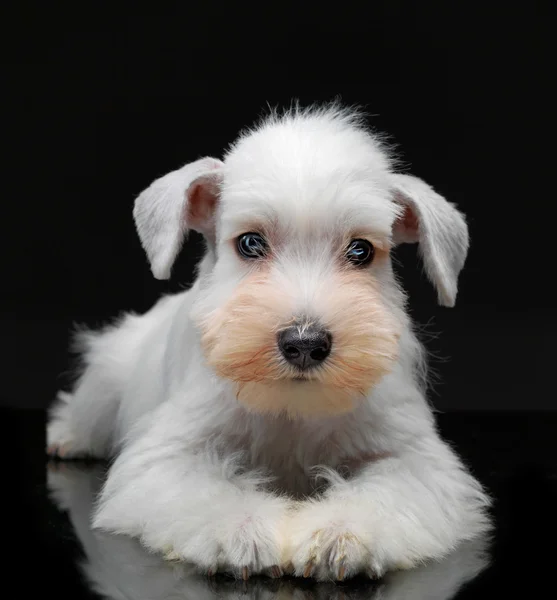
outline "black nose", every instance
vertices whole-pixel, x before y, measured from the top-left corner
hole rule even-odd
[[[327,331],[317,326],[312,325],[307,327],[297,326],[291,326],[279,332],[278,337],[278,344],[281,352],[284,357],[289,363],[298,367],[303,370],[311,368],[321,363],[327,358],[331,351],[332,339],[331,334]]]

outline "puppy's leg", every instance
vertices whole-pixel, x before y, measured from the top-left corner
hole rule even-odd
[[[151,415],[149,428],[123,450],[112,467],[94,519],[94,527],[112,532],[139,537],[147,548],[162,553],[170,560],[184,560],[195,564],[204,572],[229,571],[245,579],[252,573],[267,571],[278,574],[282,556],[284,521],[290,506],[289,500],[261,491],[262,476],[253,472],[240,472],[237,461],[224,450],[209,450],[197,436],[204,429],[196,424],[194,414],[185,414],[169,401]]]
[[[112,446],[123,381],[128,377],[129,366],[133,361],[133,352],[138,343],[132,346],[129,326],[139,319],[127,318],[119,324],[99,332],[86,332],[79,335],[77,341],[82,350],[85,369],[71,393],[59,392],[57,399],[50,408],[47,427],[47,453],[58,458],[76,458],[87,456],[102,458],[109,456]]]
[[[320,579],[332,578],[341,580],[362,571],[374,576],[382,576],[386,571],[411,568],[429,559],[442,557],[463,541],[473,539],[489,529],[486,511],[489,501],[478,483],[465,469],[449,448],[432,432],[430,436],[417,440],[398,454],[367,465],[351,479],[345,480],[331,475],[331,486],[322,500],[307,502],[293,517],[289,533],[291,546],[289,553],[297,575],[314,576]]]
[[[73,393],[59,392],[56,400],[49,410],[47,429],[47,452],[50,456],[65,459],[78,458],[87,456],[101,458],[109,456],[118,405],[117,391],[101,368],[89,366]]]
[[[168,304],[161,303],[144,316],[125,315],[120,321],[97,332],[85,331],[76,336],[75,344],[80,350],[85,368],[72,393],[60,392],[57,399],[50,409],[47,430],[47,451],[50,455],[65,458],[88,456],[107,458],[114,448],[117,417],[124,389],[132,378],[144,340],[150,329],[157,325],[159,316]]]

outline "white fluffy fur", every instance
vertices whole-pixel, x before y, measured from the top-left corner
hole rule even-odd
[[[381,144],[350,114],[335,108],[274,116],[240,137],[221,162],[204,158],[157,181],[138,198],[134,212],[139,233],[156,277],[167,277],[188,226],[202,231],[207,239],[207,251],[192,290],[164,298],[144,316],[127,315],[116,327],[82,337],[86,367],[73,394],[62,394],[53,409],[48,429],[48,445],[62,455],[116,456],[94,518],[95,527],[140,538],[146,548],[192,562],[204,571],[220,569],[247,574],[290,563],[297,575],[312,574],[319,579],[340,579],[361,571],[375,576],[444,556],[463,541],[474,539],[489,528],[486,511],[489,501],[481,487],[439,435],[422,386],[422,351],[405,311],[405,298],[393,275],[389,258],[371,268],[385,304],[400,327],[399,356],[393,368],[350,412],[335,415],[319,414],[296,418],[250,411],[237,400],[234,384],[215,375],[203,358],[197,319],[222,307],[250,270],[234,251],[232,240],[255,222],[272,225],[285,245],[276,279],[296,297],[299,310],[308,310],[328,292],[326,281],[333,260],[331,248],[335,239],[361,230],[386,252],[399,241],[419,241],[426,270],[445,305],[453,305],[469,241],[463,215],[419,179],[396,173]],[[205,215],[203,197],[218,195],[213,214]],[[347,472],[344,464],[361,464]]]

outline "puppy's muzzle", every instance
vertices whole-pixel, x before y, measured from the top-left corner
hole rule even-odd
[[[327,330],[317,325],[302,326],[294,325],[279,331],[277,338],[278,346],[281,353],[285,360],[302,371],[307,371],[319,365],[325,361],[331,352],[332,342],[332,336]]]

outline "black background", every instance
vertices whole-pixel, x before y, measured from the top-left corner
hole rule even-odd
[[[437,308],[434,291],[423,277],[413,246],[397,250],[400,271],[409,292],[412,314],[422,325],[438,380],[431,398],[439,409],[555,409],[553,386],[555,321],[553,287],[554,212],[552,102],[550,90],[554,83],[549,12],[541,3],[412,2],[388,0],[379,2],[301,3],[232,3],[204,2],[152,3],[148,11],[135,4],[67,3],[15,3],[3,18],[3,139],[7,152],[2,199],[2,284],[0,292],[3,379],[2,404],[25,407],[46,407],[68,370],[68,331],[73,321],[97,326],[124,310],[145,311],[160,294],[188,283],[200,249],[196,236],[184,247],[170,283],[153,280],[133,227],[131,212],[134,197],[155,178],[203,155],[219,156],[241,128],[251,124],[269,105],[287,106],[294,97],[304,104],[334,100],[361,105],[371,114],[370,125],[389,134],[411,172],[425,179],[468,214],[472,246],[455,309]]]

